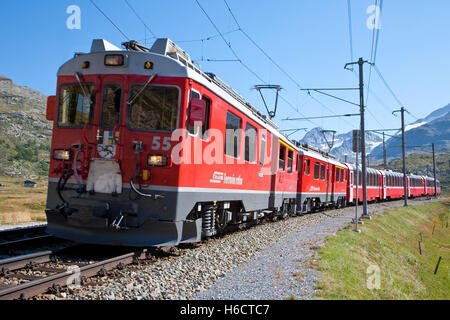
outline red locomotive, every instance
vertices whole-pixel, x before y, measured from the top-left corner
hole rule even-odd
[[[78,53],[58,70],[57,95],[48,98],[47,118],[54,121],[47,204],[48,233],[59,237],[87,243],[136,246],[160,246],[191,242],[223,232],[228,226],[263,218],[301,214],[328,207],[342,207],[355,202],[355,168],[322,153],[293,142],[280,132],[275,124],[260,113],[214,74],[202,72],[186,53],[168,39],[158,39],[150,50],[133,41],[124,44],[127,50],[122,50],[103,40],[94,40],[90,53]],[[403,195],[400,174],[368,169],[368,201],[399,198]],[[422,177],[423,194],[431,193],[427,178]],[[415,183],[410,196],[418,196],[415,176],[409,178]],[[358,197],[362,201],[362,189]]]

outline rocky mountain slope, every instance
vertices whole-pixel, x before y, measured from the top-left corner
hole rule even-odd
[[[435,150],[441,152],[450,150],[450,104],[445,106],[432,112],[426,117],[406,126],[406,134],[405,134],[407,154],[426,151],[427,152],[431,151],[431,144],[435,143]],[[355,158],[352,149],[353,138],[352,131],[335,135],[334,144],[331,154],[335,155],[339,159],[344,161],[347,155],[347,161],[354,162]],[[371,163],[376,164],[380,164],[383,160],[383,153],[382,138],[376,134],[369,132],[366,135],[366,153],[369,157]],[[327,151],[329,150],[328,142],[332,141],[331,135],[327,134],[328,138],[327,141],[321,132],[322,128],[317,127],[306,133],[304,137],[300,141],[320,150]],[[393,137],[386,136],[386,153],[388,162],[401,157],[401,132],[397,132]]]
[[[450,150],[450,104],[431,113],[423,119],[421,119],[410,125],[406,126],[405,139],[406,150],[407,154],[418,152],[431,152],[431,144],[434,143],[436,151],[446,151]],[[397,158],[401,157],[402,153],[401,144],[401,133],[399,133],[387,140],[386,145],[386,152],[388,161]],[[371,152],[371,158],[376,159],[382,159],[383,155],[382,146],[379,146]]]
[[[7,176],[20,177],[26,179],[36,179],[40,176],[47,176],[48,164],[51,136],[51,123],[45,119],[46,101],[47,97],[38,91],[22,86],[16,84],[10,79],[0,75],[0,133],[0,176]]]
[[[331,153],[339,159],[344,161],[347,155],[347,161],[352,162],[354,161],[354,153],[352,152],[353,140],[353,135],[352,131],[342,134],[336,134],[334,138],[334,143],[332,148]],[[323,151],[328,151],[330,146],[327,144],[332,142],[332,135],[326,133],[327,139],[325,139],[324,135],[320,132],[322,128],[318,127],[313,129],[306,133],[301,142],[307,144]],[[375,148],[382,143],[382,138],[375,134],[370,132],[366,133],[366,152],[369,153]]]

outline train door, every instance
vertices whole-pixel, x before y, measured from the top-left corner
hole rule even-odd
[[[406,184],[407,190],[407,197],[411,197],[411,188],[410,183],[411,185],[410,179],[412,178],[408,177],[406,178],[407,182],[407,186]]]
[[[120,130],[117,130],[121,122],[122,109],[123,89],[121,84],[111,82],[111,83],[105,81],[102,88],[102,94],[99,124],[100,129],[97,135],[97,150],[100,156],[105,159],[110,159],[115,157],[117,152],[117,143],[120,139]]]
[[[387,178],[385,174],[383,173],[381,177],[382,177],[382,181],[383,185],[382,184],[383,190],[383,194],[382,196],[384,200],[387,198],[387,189],[386,178]]]
[[[325,200],[327,204],[330,200],[330,189],[329,191],[330,185],[330,180],[329,173],[330,165],[328,164],[326,164],[326,198]]]
[[[349,169],[349,174],[350,178],[349,183],[349,202],[353,202],[354,196],[354,171]]]

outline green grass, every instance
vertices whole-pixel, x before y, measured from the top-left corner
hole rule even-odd
[[[447,226],[449,215],[450,199],[406,208],[401,207],[376,216],[371,220],[364,223],[359,234],[353,231],[353,227],[349,227],[339,232],[336,237],[327,239],[326,245],[319,252],[318,268],[321,272],[321,278],[317,286],[317,298],[322,299],[450,299],[449,263],[450,259],[450,230]],[[368,269],[372,264],[380,268],[380,289],[368,289],[367,282],[374,272],[367,273]],[[419,233],[423,234],[422,256],[419,252]],[[433,274],[440,255],[442,259],[437,274]]]
[[[47,192],[47,180],[35,180],[38,184],[38,188],[24,188],[22,179],[0,176],[0,183],[8,186],[4,187],[0,187],[0,224],[12,224],[37,221],[39,222],[46,221],[45,213]]]

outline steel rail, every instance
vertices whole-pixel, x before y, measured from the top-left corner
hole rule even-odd
[[[15,246],[22,245],[26,243],[40,241],[47,239],[47,240],[55,238],[56,239],[54,236],[50,235],[46,234],[48,235],[42,235],[34,237],[25,238],[16,240],[1,242],[0,245],[0,251],[5,248],[9,247],[10,246]]]
[[[69,281],[72,279],[75,272],[74,270],[66,270],[66,271],[34,280],[11,287],[0,290],[0,300],[25,299],[47,292],[51,288],[55,289],[69,285]],[[77,270],[78,276],[81,278],[88,278],[96,275],[100,272],[105,272],[113,269],[120,265],[127,265],[132,263],[137,259],[142,259],[146,257],[147,250],[141,250],[141,251],[129,253],[112,258],[100,261],[96,263],[83,266]]]
[[[41,233],[45,233],[45,231],[47,227],[46,225],[39,225],[41,226],[36,226],[21,228],[9,229],[0,231],[0,240],[6,238],[13,236],[31,234]]]
[[[28,254],[10,258],[5,258],[7,259],[0,260],[0,274],[5,274],[9,271],[11,271],[23,268],[29,265],[40,263],[44,263],[50,261],[50,256],[56,252],[53,251],[43,251],[35,253]]]

